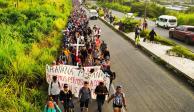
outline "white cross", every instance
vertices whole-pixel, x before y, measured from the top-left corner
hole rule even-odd
[[[70,46],[76,46],[76,57],[78,57],[79,50],[79,46],[80,47],[86,46],[83,44],[79,44],[80,38],[77,38],[77,44],[70,44]],[[78,66],[78,63],[77,64]]]

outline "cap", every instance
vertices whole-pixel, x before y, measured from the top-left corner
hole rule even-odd
[[[123,86],[119,85],[115,88],[117,89],[122,88],[122,87]]]
[[[68,86],[68,84],[64,84],[64,88],[67,88]]]

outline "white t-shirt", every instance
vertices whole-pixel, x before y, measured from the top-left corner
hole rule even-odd
[[[49,84],[49,89],[48,89],[48,93],[49,95],[59,95],[60,92],[60,83],[57,81],[56,82],[52,82]],[[53,84],[51,85],[51,83]],[[52,87],[51,86],[52,86]]]

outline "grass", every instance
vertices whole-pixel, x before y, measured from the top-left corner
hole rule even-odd
[[[52,0],[33,0],[33,2],[27,1],[19,1],[19,4],[16,8],[13,4],[15,0],[8,0],[6,1],[0,0],[0,39],[0,78],[0,111],[19,112],[41,112],[43,108],[46,98],[45,87],[45,65],[50,63],[54,60],[57,55],[57,52],[60,46],[60,41],[62,36],[60,31],[66,26],[67,19],[70,14],[71,10],[71,0],[55,0],[55,2]]]
[[[160,43],[161,44],[169,46],[173,46],[172,49],[171,49],[168,51],[166,52],[172,52],[176,53],[176,55],[180,57],[184,57],[188,59],[194,60],[194,53],[190,50],[187,48],[183,46],[178,45],[174,42],[168,39],[158,35],[158,36],[155,37],[155,41]],[[143,30],[145,31],[142,31],[140,35],[142,36],[140,37],[147,37],[145,38],[149,39],[149,32],[151,31],[147,30]]]
[[[177,46],[175,46],[171,49],[168,51],[174,52],[178,55],[176,56],[182,57],[186,57],[184,58],[190,59],[194,61],[194,53],[190,50],[187,48],[186,48],[183,46],[175,45]]]
[[[159,35],[158,34],[155,38],[155,41],[160,43],[161,44],[169,46],[175,46],[176,44],[176,43],[166,38]],[[150,30],[142,30],[140,34],[141,37],[145,37],[149,40],[150,39],[149,34]]]
[[[98,2],[98,4],[99,6],[108,8],[112,9],[125,13],[129,13],[131,10],[132,9],[128,6],[122,5],[118,3],[113,3],[105,2],[107,3],[102,2]]]

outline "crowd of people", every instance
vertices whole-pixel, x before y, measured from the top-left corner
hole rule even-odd
[[[89,20],[84,9],[76,6],[74,2],[74,9],[68,20],[68,23],[66,29],[62,31],[63,35],[64,35],[63,40],[63,49],[61,52],[59,57],[54,61],[53,60],[52,66],[63,65],[70,65],[77,66],[80,68],[91,66],[100,66],[103,72],[108,74],[110,78],[110,86],[112,82],[116,77],[115,73],[111,69],[111,64],[110,60],[111,58],[109,50],[106,43],[101,39],[101,30],[99,26],[95,25],[91,28],[89,25]],[[48,88],[48,101],[45,107],[44,112],[72,112],[74,107],[73,96],[74,93],[70,90],[68,84],[61,85],[60,81],[57,80],[57,76],[53,76],[52,80]],[[89,86],[89,82],[85,81],[81,89],[80,87],[78,100],[80,104],[80,112],[88,112],[89,104],[92,99],[92,94]],[[121,108],[126,106],[124,93],[122,91],[122,87],[117,85],[116,92],[109,97],[108,102],[113,101],[113,106],[114,112],[121,112]],[[104,103],[107,96],[109,96],[109,89],[105,86],[104,82],[100,82],[98,86],[96,87],[95,91],[97,104],[98,112],[102,112],[102,107]],[[59,105],[63,106],[61,110],[59,107]]]

